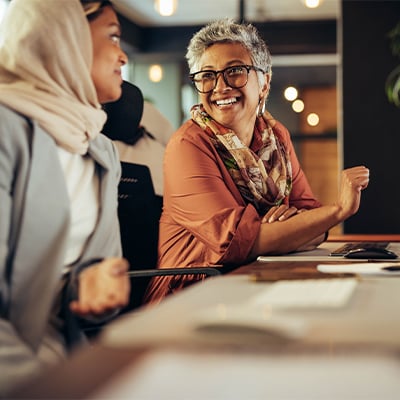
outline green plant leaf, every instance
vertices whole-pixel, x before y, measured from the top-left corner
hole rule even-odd
[[[391,40],[391,47],[392,53],[395,57],[396,56],[400,57],[400,21],[388,34],[388,36]]]
[[[386,95],[390,103],[394,104],[396,107],[400,108],[400,64],[395,69],[391,71],[387,78],[385,82],[385,89]],[[388,37],[390,38],[391,42],[390,46],[393,55],[399,57],[400,57],[400,22],[398,22],[396,26],[388,33]]]
[[[385,85],[385,91],[389,101],[390,102],[397,106],[395,107],[400,107],[400,65],[399,65],[389,74],[386,80]]]

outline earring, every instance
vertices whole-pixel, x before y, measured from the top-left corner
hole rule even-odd
[[[261,118],[264,113],[266,108],[266,103],[265,98],[260,98],[258,105],[257,112],[257,116]]]

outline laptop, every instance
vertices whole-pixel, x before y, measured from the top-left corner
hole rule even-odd
[[[319,245],[316,249],[308,251],[297,252],[281,255],[261,255],[257,257],[257,260],[263,262],[275,262],[298,261],[336,262],[339,259],[344,259],[348,252],[355,248],[359,248],[363,246],[367,248],[376,247],[380,247],[394,253],[398,256],[396,257],[392,255],[390,257],[378,256],[353,257],[352,262],[357,261],[361,262],[366,259],[376,259],[380,258],[395,259],[400,259],[400,242],[378,241],[356,241],[352,242],[325,242]],[[359,258],[358,260],[354,258]]]

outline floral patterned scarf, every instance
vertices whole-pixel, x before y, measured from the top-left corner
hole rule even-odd
[[[201,105],[195,105],[191,111],[192,119],[208,134],[245,201],[254,205],[260,215],[264,215],[272,206],[281,204],[286,196],[290,193],[292,186],[292,170],[290,160],[284,145],[280,142],[274,133],[271,125],[266,117],[257,117],[251,147],[259,147],[256,151],[244,145],[233,131],[217,123],[206,113]],[[259,142],[259,146],[254,145]]]

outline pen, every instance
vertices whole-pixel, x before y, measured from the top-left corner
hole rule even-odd
[[[388,267],[383,267],[382,270],[389,271],[389,272],[393,272],[400,271],[400,266],[386,266]]]
[[[202,274],[210,276],[213,275],[220,275],[219,268],[224,266],[221,264],[216,264],[212,265],[193,266],[182,268],[181,267],[169,268],[134,270],[126,272],[129,277],[151,277],[155,276],[188,275],[195,275]]]

